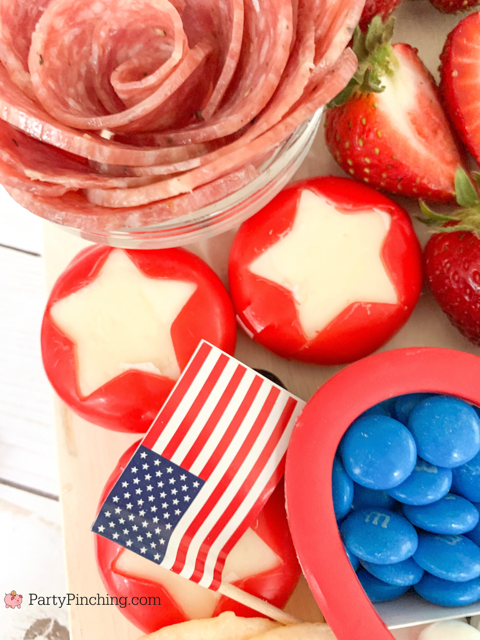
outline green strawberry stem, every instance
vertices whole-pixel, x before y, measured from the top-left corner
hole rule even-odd
[[[455,211],[453,215],[446,215],[437,213],[428,207],[424,201],[420,201],[420,205],[423,216],[418,219],[431,228],[432,232],[437,233],[449,233],[461,231],[473,232],[480,239],[480,198],[476,186],[464,169],[460,165],[457,169],[455,177],[455,190],[457,203],[461,208]],[[480,187],[480,173],[473,171],[472,176],[477,186]]]
[[[390,43],[394,30],[395,18],[391,17],[383,24],[381,16],[377,15],[373,19],[366,33],[362,32],[358,26],[354,31],[353,50],[358,60],[358,67],[356,72],[345,89],[341,92],[328,104],[329,108],[337,107],[346,103],[354,91],[358,90],[363,93],[382,93],[385,89],[380,79],[386,74],[393,74],[394,70],[398,63]]]

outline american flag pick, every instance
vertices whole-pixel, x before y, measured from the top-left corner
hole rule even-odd
[[[149,431],[103,504],[91,530],[188,579],[213,590],[220,589],[224,564],[228,553],[255,519],[284,473],[286,451],[294,424],[304,405],[302,401],[208,343],[202,341]]]

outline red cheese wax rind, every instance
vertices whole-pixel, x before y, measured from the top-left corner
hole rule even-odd
[[[362,358],[382,346],[405,324],[417,303],[422,287],[421,249],[407,212],[401,207],[375,190],[347,178],[325,177],[297,182],[286,189],[261,211],[242,225],[233,245],[229,262],[229,274],[230,292],[238,318],[256,341],[278,355],[307,362],[326,365],[347,363]],[[312,340],[307,340],[300,324],[292,293],[283,287],[252,273],[249,268],[253,261],[292,229],[301,193],[306,189],[335,202],[343,212],[353,214],[374,209],[383,211],[391,215],[391,226],[381,254],[382,260],[396,290],[399,301],[397,305],[374,303],[355,303],[349,306]],[[256,326],[250,321],[253,316],[257,322]]]
[[[278,607],[283,607],[294,590],[301,573],[289,531],[285,509],[283,480],[277,487],[251,528],[283,560],[282,564],[272,570],[232,583],[247,592],[266,600]],[[115,562],[124,548],[111,541],[96,534],[95,539],[96,559],[101,578],[109,595],[113,597],[160,597],[161,606],[128,606],[119,609],[128,619],[145,633],[150,633],[162,627],[186,621],[188,618],[162,585],[155,583],[124,576],[115,572]],[[136,442],[123,454],[103,490],[99,505],[101,505],[133,455],[140,442]],[[228,598],[221,596],[213,615],[217,616],[224,611],[234,611],[238,616],[249,617],[256,617],[260,614]]]
[[[113,248],[104,246],[96,246],[85,249],[76,256],[55,283],[48,301],[43,320],[41,336],[43,363],[50,382],[61,399],[76,413],[87,421],[112,430],[143,433],[148,430],[175,383],[170,378],[141,371],[129,370],[114,378],[85,398],[80,392],[76,375],[76,360],[75,345],[56,325],[51,316],[51,310],[55,303],[86,286],[95,280]],[[171,326],[171,334],[179,366],[182,371],[202,338],[230,354],[234,353],[236,341],[236,326],[231,302],[223,285],[214,272],[198,257],[182,249],[167,249],[150,251],[126,250],[127,255],[147,277],[174,279],[196,283],[197,288]]]

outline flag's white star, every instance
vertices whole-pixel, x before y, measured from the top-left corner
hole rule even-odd
[[[139,510],[139,515],[143,517],[145,514],[145,510],[141,510],[140,512]]]
[[[132,467],[131,470],[132,473],[137,473],[138,469],[137,467]]]
[[[159,466],[160,464],[160,462],[157,458],[154,462],[154,466]]]
[[[166,529],[169,530],[173,527],[172,526],[170,523],[167,523],[165,526]]]
[[[169,479],[169,484],[175,484],[175,482],[176,482],[174,478],[170,478],[172,479]]]
[[[141,499],[137,501],[137,504],[140,506],[142,506],[144,503],[145,502]]]
[[[127,509],[130,509],[128,510],[132,509],[132,505],[133,507],[132,503],[129,503],[125,506],[127,506]]]
[[[160,555],[157,553],[156,555],[155,553],[154,559],[158,561],[160,559]]]
[[[131,540],[127,540],[126,543],[127,547],[130,547],[132,545],[132,541]]]
[[[180,476],[180,479],[183,481],[187,480],[186,479],[186,475],[184,474]]]
[[[105,529],[106,528],[102,525],[98,527],[98,532],[103,533]]]
[[[155,513],[157,509],[157,508],[158,507],[154,506],[152,507],[151,508],[151,512]]]
[[[146,474],[145,477],[145,478],[148,482],[151,478],[151,475],[150,474]]]
[[[163,514],[164,519],[168,519],[170,518],[170,514],[168,512]]]
[[[132,526],[133,531],[137,531],[138,530],[138,526],[137,525],[133,525],[133,528]]]
[[[187,495],[188,496],[184,496],[184,501],[189,502],[191,498]]]
[[[162,508],[164,508],[164,509],[168,508],[168,504],[169,503],[166,502],[162,503]]]
[[[178,493],[177,489],[172,489],[171,492],[172,495],[176,495]]]
[[[131,494],[128,492],[124,494],[124,498],[127,499],[129,498]]]
[[[343,213],[332,203],[308,190],[303,190],[292,229],[250,264],[249,268],[251,272],[292,292],[302,329],[307,339],[311,340],[350,305],[357,302],[366,305],[370,303],[398,304],[398,297],[382,258],[382,249],[392,221],[389,215],[377,210],[367,210],[357,213]],[[251,324],[255,325],[255,314],[252,310]]]
[[[167,472],[170,473],[174,472],[173,471],[173,469],[174,468],[171,467],[167,468]]]
[[[76,352],[78,385],[82,396],[87,396],[115,377],[130,369],[144,370],[176,380],[180,373],[171,335],[171,326],[196,289],[196,284],[177,280],[149,278],[138,269],[126,253],[120,250],[113,250],[110,254],[93,282],[59,301],[51,309],[52,318],[61,331],[73,341]]]
[[[151,544],[151,548],[156,548],[156,543],[154,542],[149,543]]]
[[[161,545],[164,545],[165,544],[165,540],[164,539],[160,539],[159,541]]]
[[[166,494],[167,493],[164,492],[160,493],[160,497],[163,498],[167,497],[166,496]]]
[[[135,519],[135,515],[134,514],[130,514],[128,517],[130,521],[134,520]]]
[[[186,491],[188,490],[188,486],[186,485],[182,485],[182,491]]]
[[[151,502],[155,500],[155,496],[154,495],[150,495],[148,498],[148,502],[149,501]]]
[[[127,488],[128,486],[128,482],[122,482],[122,486],[123,488]]]
[[[158,523],[159,522],[159,518],[158,517],[154,517],[153,520],[154,523]]]
[[[196,480],[193,484],[194,489],[195,488],[198,488],[199,484],[198,480],[197,482]]]
[[[142,521],[142,525],[144,528],[148,527],[148,523],[149,522],[145,521],[143,523]]]
[[[121,509],[122,508],[118,507],[116,508],[115,509],[115,513],[117,514],[121,513]]]
[[[135,478],[133,482],[135,483],[133,484],[139,484],[140,480],[139,478]]]
[[[126,521],[122,518],[120,518],[119,521],[120,524],[124,524],[125,522]]]
[[[118,496],[114,496],[113,498],[113,502],[117,503],[119,500]]]
[[[107,518],[111,516],[111,514],[108,510],[107,512],[106,510],[105,515]]]
[[[142,540],[143,542],[143,538],[140,534],[138,537],[137,535],[137,541],[141,542]]]
[[[125,535],[128,535],[129,531],[129,529],[124,529],[123,532]]]
[[[142,465],[142,468],[145,470],[147,470],[149,467],[150,466],[146,463]]]
[[[148,485],[147,488],[148,491],[152,491],[153,490],[153,486],[152,485]]]
[[[115,527],[115,523],[114,521],[110,521],[109,524],[110,527],[113,528]]]
[[[175,515],[179,515],[181,514],[181,510],[177,509],[176,511],[175,509]]]
[[[151,538],[152,536],[153,535],[149,532],[147,532],[147,538]]]
[[[157,483],[157,485],[159,488],[163,488],[164,487],[164,483],[160,481],[160,482]]]
[[[137,488],[135,491],[136,494],[139,495],[142,493],[142,489],[141,488]]]
[[[178,505],[179,504],[179,500],[178,499],[174,499],[173,502],[174,505]]]
[[[113,537],[114,540],[118,539],[119,535],[118,533],[114,533],[112,537]]]
[[[140,551],[141,551],[142,554],[145,554],[147,549],[145,548],[147,547],[142,547]]]
[[[147,453],[146,452],[142,452],[140,455],[142,459],[145,459],[147,457]]]
[[[157,535],[160,534],[161,529],[157,527],[155,530],[155,532]]]

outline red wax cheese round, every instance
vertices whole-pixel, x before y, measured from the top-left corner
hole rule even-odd
[[[280,356],[320,364],[337,364],[350,362],[370,354],[390,339],[407,321],[419,298],[422,282],[421,251],[407,212],[388,198],[368,187],[346,178],[326,177],[297,182],[283,191],[259,213],[242,225],[233,245],[229,265],[230,290],[239,322],[253,339]]]
[[[130,621],[147,634],[165,626],[189,620],[216,616],[225,611],[234,611],[238,616],[257,617],[258,613],[224,596],[193,583],[118,545],[112,541],[96,535],[96,554],[99,571],[109,595],[118,598],[119,609]],[[279,607],[283,607],[294,590],[301,573],[287,523],[283,482],[277,487],[259,515],[228,556],[223,573],[223,580],[232,584]],[[106,484],[100,502],[102,503],[133,455],[139,443],[137,442],[126,451]],[[151,602],[149,606],[132,606],[132,597],[148,599],[140,602]]]
[[[42,329],[42,356],[47,376],[58,395],[75,412],[86,420],[109,429],[142,433],[148,429],[201,340],[204,339],[230,354],[234,353],[236,338],[235,318],[229,297],[219,278],[201,259],[182,249],[144,251],[115,249],[97,245],[78,254],[55,283],[46,307]]]

